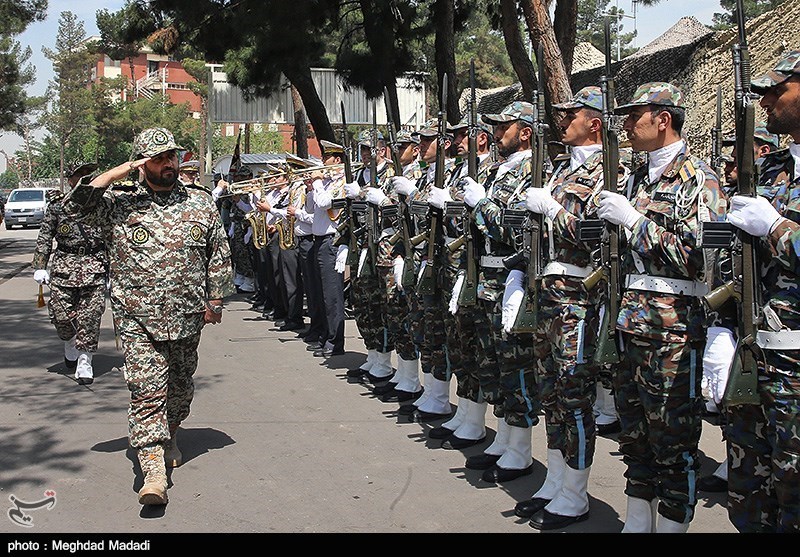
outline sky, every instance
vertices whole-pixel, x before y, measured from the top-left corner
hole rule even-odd
[[[30,46],[32,50],[31,64],[35,65],[37,77],[36,81],[29,89],[29,95],[43,95],[52,76],[52,63],[42,54],[42,47],[54,48],[58,25],[59,14],[64,11],[72,11],[83,23],[87,36],[97,34],[95,15],[98,10],[105,9],[112,12],[120,9],[125,4],[124,0],[49,0],[47,17],[45,21],[33,24],[22,34],[17,37],[22,46]],[[651,7],[635,7],[631,0],[611,0],[610,5],[615,5],[629,15],[637,14],[635,20],[625,18],[623,32],[638,31],[634,46],[643,47],[666,31],[682,17],[692,15],[703,24],[710,25],[714,13],[722,11],[718,0],[662,0],[659,5]],[[12,132],[0,132],[0,148],[10,155],[22,146],[21,138]],[[4,172],[6,168],[5,159],[0,156],[0,172]]]

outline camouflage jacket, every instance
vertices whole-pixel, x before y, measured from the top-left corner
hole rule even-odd
[[[98,188],[78,184],[69,202],[110,225],[108,238],[112,291],[112,306],[121,334],[146,334],[155,341],[175,340],[197,334],[203,326],[207,299],[223,299],[234,291],[229,246],[220,222],[220,216],[210,196],[201,189],[176,184],[169,193],[155,193],[143,182],[134,186],[117,189]]]
[[[412,201],[427,203],[429,192],[434,187],[435,175],[435,164],[427,164],[421,161],[420,166],[421,174],[416,183],[416,190],[412,195]],[[425,217],[415,215],[411,220],[414,224],[412,236],[425,232],[429,232],[430,219]],[[415,260],[417,264],[428,257],[428,241],[426,240],[414,246],[414,252]],[[454,169],[454,159],[450,158],[446,158],[444,167],[443,180],[445,186],[449,183]],[[437,239],[442,237],[442,228],[440,227],[436,234]],[[437,245],[435,251],[439,254],[441,246]],[[440,238],[439,242],[443,242]]]
[[[525,191],[530,184],[531,166],[531,150],[519,155],[510,163],[496,163],[489,172],[485,184],[488,197],[480,201],[472,210],[472,217],[481,235],[478,239],[477,256],[496,256],[503,257],[513,254],[521,248],[512,230],[501,226],[501,217],[503,208],[516,208],[525,198]],[[479,270],[478,285],[478,298],[493,301],[501,299],[508,271],[503,268],[481,266]]]
[[[583,268],[592,265],[592,251],[597,249],[597,245],[584,243],[579,240],[579,221],[596,217],[597,205],[596,195],[603,189],[603,154],[601,149],[590,155],[576,170],[570,170],[570,161],[566,160],[559,165],[548,183],[552,197],[564,207],[550,226],[546,224],[542,247],[544,260],[570,264]],[[540,292],[541,299],[554,303],[587,304],[598,304],[604,289],[598,286],[588,293],[582,284],[582,278],[576,277],[549,275],[543,277]],[[624,178],[627,171],[621,167],[620,172]]]
[[[767,237],[760,239],[758,243],[758,256],[761,269],[761,300],[776,313],[783,326],[793,330],[800,330],[800,286],[798,279],[800,272],[800,180],[794,178],[794,161],[788,148],[768,154],[762,163],[758,189],[758,194],[768,199],[781,215],[788,219],[782,223]]]
[[[727,200],[716,175],[706,163],[690,154],[688,146],[684,146],[655,183],[649,183],[647,164],[640,166],[629,179],[629,197],[634,207],[647,218],[641,219],[632,231],[622,261],[622,272],[626,275],[646,275],[692,281],[705,281],[705,263],[704,251],[696,246],[700,220],[721,221],[725,217]],[[706,324],[704,312],[699,297],[642,290],[627,289],[623,294],[617,324],[617,329],[643,336],[671,341],[703,337]]]
[[[58,192],[54,195],[49,195],[49,203],[37,239],[32,265],[34,269],[46,269],[50,261],[50,280],[52,284],[67,287],[77,287],[101,285],[106,282],[108,274],[108,256],[106,247],[107,223],[95,215],[69,211],[63,200],[64,195]],[[57,247],[53,250],[53,240]]]
[[[382,217],[379,210],[378,214],[376,234],[379,236],[376,250],[377,266],[383,267],[392,266],[392,246],[388,243],[388,239],[393,233],[391,220]],[[386,160],[377,170],[377,179],[378,187],[389,197],[388,187],[389,179],[394,176],[394,167]],[[368,246],[369,239],[364,226],[366,220],[365,215],[354,215],[355,222],[351,224],[351,230],[359,230],[363,231],[358,236],[358,245],[361,250]],[[356,179],[362,189],[362,199],[366,188],[371,186],[366,179],[364,168],[357,174]]]

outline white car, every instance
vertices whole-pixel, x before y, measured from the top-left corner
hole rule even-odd
[[[46,208],[48,203],[47,194],[50,191],[58,191],[54,188],[20,188],[14,190],[10,193],[5,205],[5,228],[10,230],[13,226],[18,225],[24,228],[31,226],[40,226],[43,220]]]

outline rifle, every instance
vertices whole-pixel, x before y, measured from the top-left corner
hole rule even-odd
[[[759,293],[758,259],[756,247],[757,239],[736,228],[731,253],[733,264],[733,278],[704,297],[704,301],[711,310],[718,308],[732,297],[737,301],[738,317],[737,322],[738,334],[737,345],[723,399],[724,404],[729,406],[761,403],[757,390],[759,361],[764,362],[763,354],[756,343],[756,332],[763,319]],[[746,38],[743,5],[742,0],[737,0],[736,12],[739,42],[732,47],[734,71],[735,95],[735,115],[738,194],[755,197],[758,174],[754,159],[755,108],[750,86],[750,58]]]
[[[369,263],[364,263],[362,270],[362,276],[373,275],[377,272],[377,247],[380,233],[378,208],[372,204],[367,204],[366,221],[367,245],[369,252]],[[376,102],[373,98],[372,105],[373,124],[371,130],[370,153],[370,187],[379,188],[377,173],[378,134],[376,108]]]
[[[404,250],[404,265],[401,283],[403,290],[414,286],[415,275],[413,259],[413,250],[410,240],[410,220],[409,209],[406,195],[398,194],[399,203],[394,209],[387,212],[388,208],[384,208],[384,216],[392,216],[396,233],[387,241],[393,246],[402,238]],[[398,150],[396,138],[397,129],[393,119],[388,93],[388,89],[384,86],[384,98],[387,117],[388,140],[395,176],[403,176],[403,167]]]
[[[523,260],[526,264],[526,284],[524,304],[518,312],[511,329],[511,333],[535,333],[538,317],[538,288],[543,269],[542,254],[542,246],[543,216],[526,210],[507,210],[503,211],[501,225],[522,230],[522,250],[502,261],[508,270],[515,269]],[[546,105],[545,89],[546,79],[544,68],[543,48],[541,43],[537,49],[538,89],[534,94],[532,101],[535,108],[533,118],[533,152],[530,188],[544,188],[544,168],[546,152]]]
[[[622,293],[621,263],[619,226],[606,221],[604,227],[594,230],[591,235],[598,234],[600,241],[600,263],[595,271],[583,280],[583,285],[588,290],[592,289],[601,278],[606,280],[606,298],[605,307],[598,337],[598,345],[594,355],[594,362],[601,365],[615,364],[620,362],[616,324]],[[611,68],[610,33],[610,24],[607,18],[604,23],[605,51],[605,71],[600,81],[603,100],[603,125],[601,135],[603,150],[603,189],[614,193],[618,190],[619,144],[617,134],[613,124],[613,117],[615,89]],[[589,240],[590,221],[583,221],[581,239],[585,241]],[[603,224],[602,219],[596,219],[593,224]]]
[[[417,284],[417,291],[419,295],[434,294],[436,290],[436,275],[435,271],[438,242],[440,235],[440,224],[442,216],[442,210],[429,206],[428,213],[428,248],[427,262]],[[445,158],[445,148],[447,129],[447,89],[448,83],[447,74],[444,74],[441,87],[441,99],[438,119],[437,148],[433,187],[442,189],[444,186]]]
[[[346,264],[352,269],[356,268],[359,261],[358,236],[357,231],[355,226],[357,214],[353,209],[352,199],[345,198],[346,218],[337,230],[341,234],[349,227],[348,253]],[[342,143],[344,151],[345,177],[347,183],[352,183],[353,179],[351,160],[352,150],[347,131],[346,116],[344,103],[342,100],[340,105],[343,130],[343,136]]]
[[[711,138],[712,148],[710,164],[719,177],[724,177],[724,164],[722,158],[722,146],[723,140],[722,133],[722,89],[718,84],[716,95],[716,113],[715,124],[711,131]]]
[[[473,58],[470,63],[470,97],[468,105],[468,111],[469,115],[468,124],[468,176],[476,180],[477,179],[478,165],[477,140],[478,130],[477,113],[476,90],[474,60]]]

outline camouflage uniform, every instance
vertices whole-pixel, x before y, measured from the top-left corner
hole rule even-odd
[[[394,339],[386,325],[386,320],[384,311],[388,277],[391,273],[391,249],[382,228],[378,232],[381,236],[375,250],[377,261],[372,261],[369,252],[369,239],[362,222],[357,220],[351,224],[351,230],[364,230],[357,238],[358,253],[349,255],[359,262],[357,266],[351,268],[351,303],[356,324],[367,349],[383,354],[388,354],[394,350]],[[385,162],[377,167],[377,185],[384,190],[388,179],[394,174],[390,164]],[[363,189],[370,186],[365,172],[368,168],[364,167],[356,175],[356,181]],[[359,137],[359,145],[370,146],[371,138],[368,133]],[[383,225],[380,218],[377,226]]]
[[[692,520],[696,503],[695,482],[699,467],[698,446],[701,430],[701,396],[702,358],[705,341],[705,318],[699,297],[706,292],[704,252],[695,245],[700,220],[721,221],[725,214],[726,198],[715,174],[705,162],[690,154],[688,147],[681,141],[680,149],[658,178],[650,183],[647,164],[639,167],[628,181],[628,198],[635,209],[646,218],[639,218],[631,232],[622,262],[623,292],[616,328],[622,332],[623,358],[614,378],[615,398],[622,430],[619,437],[620,449],[627,468],[625,493],[630,497],[646,501],[660,500],[659,513],[668,520],[687,525]],[[617,109],[621,114],[636,106],[657,105],[683,107],[682,94],[670,84],[645,84],[637,90],[631,103]]]
[[[731,522],[740,532],[800,532],[800,409],[800,349],[763,349],[764,360],[759,367],[758,388],[761,404],[726,407],[729,473],[728,511]],[[760,283],[760,300],[765,303],[765,322],[759,326],[759,331],[800,330],[798,279],[800,268],[800,177],[796,163],[800,150],[795,142],[789,148],[767,154],[761,165],[758,194],[766,198],[786,220],[781,221],[768,236],[753,240],[757,242]],[[752,82],[753,91],[764,95],[772,87],[800,73],[800,51],[790,51],[781,58],[772,71]]]
[[[457,381],[457,396],[478,403],[484,401],[479,378],[479,369],[496,368],[498,362],[493,347],[485,338],[482,350],[477,332],[481,328],[486,331],[489,327],[487,314],[482,304],[476,301],[476,305],[468,306],[459,305],[454,316],[448,309],[444,312],[446,329],[456,333],[447,335],[447,347],[452,369]],[[460,274],[466,273],[467,265],[467,248],[465,242],[459,249],[451,252],[447,249],[441,250],[447,258],[444,293],[452,293]],[[463,200],[463,185],[460,178],[467,175],[467,161],[465,160],[455,167],[450,184],[450,195],[455,201]],[[470,219],[463,222],[456,218],[445,221],[445,246],[463,234],[463,226],[474,226]],[[485,182],[489,172],[494,163],[491,156],[487,155],[479,159],[476,180],[479,184]],[[449,305],[450,297],[444,296],[444,302]],[[476,242],[477,234],[473,234],[473,241]]]
[[[513,231],[500,225],[503,208],[513,208],[523,197],[530,184],[531,168],[531,150],[516,152],[490,170],[484,184],[488,197],[480,201],[473,209],[472,216],[481,236],[478,242],[479,271],[477,296],[483,311],[489,316],[489,320],[476,324],[476,334],[480,340],[480,362],[492,360],[492,346],[498,362],[497,368],[481,368],[478,373],[485,400],[494,407],[494,414],[510,426],[529,428],[538,423],[540,406],[536,390],[532,333],[504,333],[502,325],[502,302],[505,282],[509,272],[502,263],[502,259],[515,253],[518,249]],[[534,108],[530,103],[514,102],[497,115],[486,115],[482,118],[489,124],[520,119],[531,123]]]
[[[443,238],[440,218],[440,228],[433,233],[437,243],[434,247],[435,258],[434,262],[428,261],[430,230],[429,231],[430,217],[415,216],[414,236],[426,231],[426,239],[414,248],[415,267],[420,271],[417,276],[419,280],[423,262],[434,265],[433,293],[429,294],[420,293],[420,282],[407,296],[410,307],[410,327],[420,354],[420,363],[423,374],[430,373],[432,377],[440,381],[449,382],[452,373],[452,369],[447,348],[447,337],[455,332],[452,328],[448,329],[445,323],[446,303],[443,296],[445,285],[445,274]],[[427,203],[429,191],[434,187],[436,164],[427,164],[422,161],[421,166],[422,174],[415,184],[416,190],[412,195],[414,201]],[[438,121],[434,119],[428,121],[417,133],[430,137],[438,134]],[[444,185],[448,183],[454,167],[454,159],[445,157],[443,175]]]
[[[125,351],[125,379],[131,394],[129,413],[129,439],[131,447],[161,452],[172,431],[188,416],[194,390],[192,377],[197,367],[197,351],[208,299],[223,299],[233,291],[229,248],[220,221],[220,216],[208,193],[202,189],[184,186],[177,181],[169,192],[155,192],[144,182],[128,187],[110,189],[79,184],[70,199],[79,209],[110,226],[108,241],[112,287],[111,294],[112,307]],[[168,131],[157,128],[140,133],[134,148],[135,153],[150,156],[179,148]]]
[[[59,191],[49,195],[49,203],[37,239],[32,265],[34,269],[46,269],[52,253],[50,268],[50,296],[48,304],[49,315],[60,339],[66,341],[75,338],[75,347],[78,351],[93,353],[97,351],[101,320],[105,307],[106,285],[108,274],[108,259],[105,240],[107,229],[106,223],[94,215],[83,215],[70,210],[64,203],[64,197]],[[54,239],[57,247],[52,250]]]

